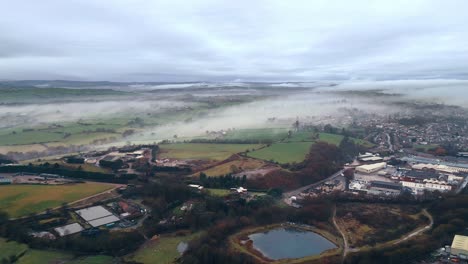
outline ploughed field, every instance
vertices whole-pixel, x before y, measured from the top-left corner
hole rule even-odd
[[[0,210],[8,213],[10,217],[18,217],[25,216],[32,213],[38,213],[44,211],[49,208],[54,208],[60,206],[64,203],[68,203],[82,199],[105,191],[113,188],[116,185],[103,183],[92,183],[88,182],[86,183],[59,185],[4,185],[0,186]]]

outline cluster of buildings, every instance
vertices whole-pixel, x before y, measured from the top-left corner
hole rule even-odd
[[[353,179],[348,186],[349,190],[355,192],[365,192],[371,194],[397,195],[406,190],[416,195],[422,194],[425,191],[433,191],[446,192],[455,190],[466,183],[466,172],[468,175],[468,168],[443,165],[439,164],[420,163],[416,162],[407,164],[403,166],[394,166],[390,165],[377,155],[367,153],[357,158],[358,164],[354,165],[355,174]]]
[[[136,204],[121,200],[104,206],[100,205],[88,207],[73,211],[72,214],[76,215],[71,223],[53,228],[49,231],[32,232],[31,235],[35,237],[54,239],[58,236],[61,237],[80,233],[83,235],[94,235],[100,232],[100,227],[111,228],[117,227],[122,228],[127,228],[136,224],[135,219],[146,215],[147,210]]]

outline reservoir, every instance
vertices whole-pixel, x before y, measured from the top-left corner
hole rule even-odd
[[[289,258],[300,258],[313,255],[317,255],[326,250],[336,248],[336,245],[320,235],[316,233],[292,227],[280,227],[260,233],[255,233],[248,236],[250,240],[252,240],[254,248],[268,258],[274,260]]]

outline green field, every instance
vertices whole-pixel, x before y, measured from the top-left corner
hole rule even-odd
[[[208,176],[210,177],[223,176],[230,173],[239,173],[240,171],[257,169],[265,165],[265,163],[264,162],[259,160],[246,158],[242,158],[242,159],[230,161],[202,171],[204,173]],[[195,175],[197,176],[200,174],[198,173]]]
[[[229,195],[231,192],[231,190],[225,189],[219,189],[210,188],[206,189],[210,195],[214,196],[223,197]]]
[[[227,135],[223,138],[230,140],[267,140],[278,141],[286,137],[288,132],[288,128],[260,128],[258,129],[241,129],[227,132]]]
[[[275,143],[268,147],[264,148],[248,153],[248,156],[269,161],[277,162],[282,164],[295,162],[298,163],[303,161],[309,152],[311,146],[316,142],[320,141],[335,145],[339,145],[344,137],[341,135],[325,133],[319,133],[317,139],[314,137],[315,133],[309,132],[299,132],[294,134],[284,142],[279,143]],[[369,142],[358,139],[351,139],[356,143],[369,148],[373,145]]]
[[[54,208],[59,206],[63,203],[69,203],[110,189],[115,185],[100,183],[79,183],[81,184],[59,185],[55,186],[49,185],[6,185],[0,186],[0,210],[7,212],[10,217],[18,217],[27,215],[31,213],[36,213],[44,211],[49,208]]]
[[[115,263],[113,257],[104,255],[98,255],[96,256],[90,256],[79,258],[67,263],[72,264],[110,264]]]
[[[67,261],[72,259],[72,255],[67,253],[56,251],[49,251],[29,249],[29,248],[26,244],[22,244],[12,241],[7,242],[4,238],[0,238],[0,262],[4,259],[9,259],[12,255],[20,259],[14,263],[23,264],[42,264],[59,263],[63,263]]]
[[[0,238],[0,260],[9,258],[11,256],[15,256],[17,257],[28,250],[28,246],[24,244],[20,244],[16,242],[13,241],[7,242],[6,239]]]
[[[248,156],[255,158],[264,160],[277,162],[282,164],[295,162],[298,163],[303,161],[308,153],[313,142],[290,142],[288,143],[275,143],[268,147],[251,152],[248,153]]]
[[[413,149],[417,150],[421,150],[425,152],[426,152],[433,149],[436,149],[440,146],[436,144],[431,144],[423,145],[415,144],[417,145],[413,145]]]
[[[258,147],[258,145],[248,144],[213,144],[205,143],[201,144],[197,143],[179,143],[175,144],[166,144],[160,145],[161,152],[160,154],[160,158],[187,159],[215,160],[223,160],[227,158],[236,153],[243,152],[249,149],[249,150],[254,149]]]
[[[181,255],[177,250],[177,246],[182,242],[188,242],[193,239],[199,236],[201,233],[195,233],[193,234],[184,236],[166,235],[160,237],[155,240],[149,241],[134,253],[126,257],[127,261],[128,260],[139,262],[145,264],[165,264],[174,263],[175,259]]]

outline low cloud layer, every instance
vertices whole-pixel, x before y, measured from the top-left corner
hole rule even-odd
[[[183,0],[165,1],[120,0],[114,1],[74,0],[70,1],[48,0],[40,1],[17,0],[0,4],[3,11],[0,17],[0,79],[58,79],[136,81],[232,81],[236,80],[261,81],[302,80],[407,79],[450,78],[466,79],[468,66],[468,2],[463,0],[363,1],[245,1]]]

